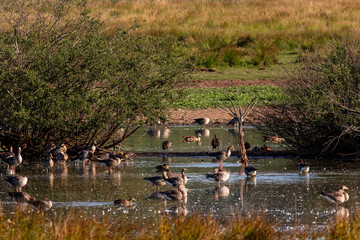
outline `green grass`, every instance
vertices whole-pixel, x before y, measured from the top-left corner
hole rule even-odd
[[[235,104],[237,105],[237,101],[235,95],[237,91],[242,105],[244,107],[255,97],[257,97],[257,106],[263,106],[269,104],[273,104],[280,103],[284,100],[280,87],[270,86],[251,86],[247,87],[231,87],[223,89],[215,88],[193,88],[183,89],[184,98],[171,104],[172,108],[202,109],[211,108],[216,108],[216,104],[213,102],[223,102],[227,104],[232,104],[223,93],[229,93],[233,100],[235,100]]]
[[[289,69],[299,64],[295,62],[297,61],[298,56],[296,52],[284,52],[279,55],[278,60],[279,64],[272,65],[262,68],[257,67],[259,66],[250,66],[250,65],[242,67],[225,67],[227,66],[220,67],[216,67],[216,72],[197,72],[193,74],[192,79],[197,80],[240,80],[245,81],[261,79],[275,80],[278,79],[286,79],[286,74],[284,69]]]

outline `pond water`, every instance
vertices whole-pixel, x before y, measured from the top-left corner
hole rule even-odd
[[[282,158],[260,158],[252,159],[250,164],[258,169],[257,178],[249,178],[239,172],[241,165],[236,157],[231,157],[224,162],[224,166],[231,174],[229,180],[218,188],[215,183],[205,177],[205,173],[211,173],[214,167],[218,167],[219,163],[213,162],[211,157],[179,157],[165,158],[173,172],[179,172],[185,166],[188,170],[187,175],[191,178],[186,186],[188,190],[188,198],[186,203],[166,202],[146,198],[155,190],[150,184],[142,179],[146,177],[161,175],[155,172],[155,166],[164,163],[163,157],[135,157],[131,162],[123,163],[110,173],[106,167],[101,166],[94,162],[83,167],[69,163],[65,166],[54,167],[50,173],[46,173],[41,164],[29,164],[17,169],[17,175],[26,176],[30,179],[23,190],[39,199],[47,197],[53,201],[53,208],[45,214],[50,215],[61,215],[72,211],[79,212],[84,216],[99,216],[106,215],[118,218],[141,219],[153,218],[155,214],[167,213],[171,214],[186,213],[190,214],[195,212],[223,217],[229,217],[240,212],[244,214],[254,214],[261,213],[271,220],[278,222],[278,226],[286,228],[295,226],[312,225],[325,225],[333,215],[350,215],[359,209],[359,202],[360,164],[352,162],[330,163],[325,160],[311,160],[307,161],[311,166],[310,175],[299,175],[297,171],[298,160]],[[321,191],[337,190],[340,185],[345,185],[349,188],[350,200],[343,204],[336,206],[319,197]],[[137,141],[133,151],[162,151],[158,145],[163,140],[146,135],[139,139],[139,134],[127,143],[130,147]],[[7,192],[15,190],[1,180],[0,185],[0,206],[3,212],[13,212],[16,208],[16,204],[7,199]],[[198,151],[209,150],[210,137],[204,139],[201,147],[195,143],[184,144],[180,141],[174,145],[172,151]],[[224,145],[237,143],[234,136],[224,127],[211,127],[211,133],[220,136]],[[113,204],[114,199],[136,197],[136,204],[131,207],[118,207]],[[188,131],[194,131],[193,127],[177,128],[170,128],[173,134],[170,139],[175,142],[173,137],[176,133],[180,136],[187,135]],[[262,137],[249,128],[247,132],[248,141],[253,137],[255,144],[264,145]],[[5,167],[1,167],[0,174],[5,175]],[[171,186],[164,186],[161,190],[169,190]],[[278,144],[273,145],[280,148],[285,147]]]

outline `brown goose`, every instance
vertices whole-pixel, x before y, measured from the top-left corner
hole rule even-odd
[[[45,158],[43,162],[43,165],[46,171],[46,172],[50,171],[50,169],[54,166],[54,162],[52,158],[53,157],[51,153],[48,155],[49,156]]]
[[[165,182],[174,187],[178,187],[180,185],[184,185],[187,183],[188,179],[186,175],[185,176],[185,171],[188,171],[188,169],[184,168],[181,171],[181,175],[175,174],[177,175],[172,174],[164,179]],[[168,172],[168,174],[170,170],[169,168]]]
[[[172,200],[179,201],[183,200],[186,201],[187,199],[187,194],[186,190],[184,186],[180,184],[177,189],[169,190],[167,191],[163,191],[158,193],[159,198],[165,199],[168,200]]]
[[[67,148],[65,144],[63,142],[60,146],[52,150],[51,151],[50,153],[54,156],[56,157],[60,152],[67,152]]]
[[[213,148],[214,149],[218,148],[220,145],[220,139],[215,136],[217,135],[214,135],[214,137],[211,142],[211,145]]]
[[[117,157],[118,158],[111,158],[102,160],[98,160],[97,162],[102,165],[107,166],[109,168],[109,172],[110,171],[116,167],[121,163],[121,159]]]
[[[57,154],[56,156],[56,160],[59,164],[64,163],[66,163],[67,160],[69,160],[69,155],[65,152],[59,152],[58,156]]]
[[[193,124],[198,124],[204,127],[205,129],[205,125],[209,124],[210,120],[210,118],[197,118],[196,120],[195,118]]]
[[[131,206],[133,202],[136,202],[136,199],[132,197],[128,200],[124,199],[118,199],[113,202],[115,203],[113,204],[122,206],[126,207]]]
[[[172,145],[172,142],[170,141],[163,141],[162,144],[162,149],[165,151],[169,149]]]
[[[227,151],[222,151],[218,152],[216,157],[215,160],[216,161],[223,161],[230,157],[231,155],[231,151],[233,151],[236,149],[232,146],[229,146],[227,149]]]
[[[343,185],[339,190],[327,193],[323,192],[319,195],[324,198],[330,202],[338,204],[339,203],[343,203],[349,200],[349,194],[344,191],[349,189],[347,187]]]
[[[143,178],[144,180],[149,182],[151,185],[155,187],[156,186],[159,191],[159,189],[160,187],[166,185],[165,181],[163,180],[168,177],[167,176],[165,170],[162,171],[162,176],[158,176]]]
[[[21,147],[18,147],[18,151],[17,155],[9,153],[8,156],[3,159],[3,162],[7,164],[9,169],[10,166],[15,172],[15,167],[21,164],[23,159],[22,160],[21,151]]]
[[[93,140],[90,145],[91,146],[87,146],[84,150],[88,150],[92,152],[93,153],[95,153],[96,149],[97,142],[95,141],[97,140]]]
[[[36,199],[32,197],[26,192],[8,192],[9,197],[14,201],[18,202],[19,203],[25,203],[29,201],[35,201]]]
[[[201,136],[202,136],[200,132],[199,134],[198,132],[197,137],[193,136],[185,136],[184,138],[184,142],[188,143],[195,142],[195,141],[200,142],[201,140]]]
[[[161,164],[163,165],[159,165],[154,168],[157,169],[156,172],[161,172],[165,171],[169,169],[169,166],[166,164]]]
[[[251,166],[246,166],[244,169],[245,174],[249,177],[255,177],[256,175],[256,173],[258,169],[255,168]]]
[[[220,185],[220,182],[225,182],[229,179],[230,175],[230,172],[223,169],[223,164],[221,160],[220,162],[220,166],[219,168],[215,168],[213,173],[210,174],[206,174],[206,178],[210,178],[217,182],[218,185]]]
[[[43,213],[44,212],[48,210],[52,207],[52,201],[49,199],[45,198],[44,200],[34,200],[32,199],[27,202],[29,204],[34,208]]]
[[[4,181],[13,186],[17,192],[21,191],[21,188],[25,186],[27,184],[28,178],[25,176],[7,176],[9,177],[5,177]]]
[[[309,166],[303,162],[303,161],[302,159],[299,163],[298,170],[300,175],[301,174],[308,174],[310,169],[310,166]]]

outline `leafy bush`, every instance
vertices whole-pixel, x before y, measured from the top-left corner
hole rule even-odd
[[[287,100],[289,104],[285,106],[277,106],[273,108],[273,112],[264,114],[263,120],[267,122],[267,126],[271,127],[280,134],[287,137],[290,142],[295,144],[301,149],[318,154],[323,153],[359,154],[360,140],[360,38],[357,36],[353,38],[344,38],[334,44],[330,44],[328,50],[304,57],[303,68],[294,71],[289,74],[292,79],[290,88],[286,90],[285,94],[288,98]]]
[[[33,4],[29,1],[8,1],[2,10],[12,16],[2,22],[3,29],[0,33],[0,103],[2,107],[0,111],[0,140],[2,144],[27,145],[27,151],[40,151],[51,142],[58,144],[62,142],[74,148],[81,147],[96,138],[100,146],[106,145],[109,139],[121,128],[138,124],[147,119],[151,120],[160,117],[165,117],[169,102],[177,96],[169,90],[182,81],[186,81],[188,69],[192,67],[181,54],[181,45],[171,39],[160,39],[149,37],[136,37],[131,33],[137,29],[137,25],[127,30],[118,30],[111,36],[104,31],[103,23],[89,16],[86,11],[74,7],[70,1],[58,0]]]

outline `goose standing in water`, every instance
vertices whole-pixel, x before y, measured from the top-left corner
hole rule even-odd
[[[170,141],[163,141],[162,144],[162,148],[164,151],[165,152],[172,146],[172,142]]]
[[[93,158],[94,154],[96,150],[96,144],[97,144],[95,140],[93,140],[90,146],[89,146],[82,150],[77,153],[77,158],[72,162],[77,163],[82,162],[84,167],[85,165],[85,163]]]
[[[181,184],[175,189],[174,189],[166,191],[162,191],[158,193],[158,198],[165,199],[165,200],[169,200],[182,201],[182,200],[186,202],[187,200],[187,193],[185,188],[183,184],[182,186]]]
[[[231,155],[231,151],[233,151],[236,149],[232,146],[229,146],[227,149],[227,151],[222,151],[218,152],[216,158],[213,160],[218,161],[223,161],[230,157]]]
[[[299,163],[298,170],[300,175],[301,174],[308,174],[310,169],[310,166],[309,166],[303,162],[303,161],[302,159]]]
[[[165,168],[162,172],[162,176],[158,176],[150,177],[143,178],[143,180],[148,181],[151,185],[155,187],[156,185],[158,192],[160,188],[160,187],[166,185],[165,181],[164,181],[167,177],[165,170],[166,172]]]
[[[324,198],[330,202],[338,204],[339,203],[343,203],[349,200],[349,194],[344,191],[349,189],[344,185],[339,189],[339,190],[331,192],[326,192],[328,193],[323,192],[319,195]]]
[[[256,177],[256,174],[258,169],[255,168],[251,166],[246,166],[244,169],[245,174],[249,177]]]
[[[14,188],[15,186],[15,191],[20,192],[22,187],[23,187],[27,184],[28,178],[25,176],[7,176],[9,177],[5,177],[4,181],[13,186]]]
[[[220,139],[215,136],[217,135],[214,135],[214,137],[211,142],[211,145],[213,148],[214,149],[218,148],[220,145]]]
[[[210,118],[197,118],[196,120],[195,118],[193,124],[200,124],[198,125],[203,126],[204,129],[205,127],[205,125],[209,124],[210,120]]]
[[[67,152],[67,148],[65,144],[64,143],[60,143],[62,144],[58,147],[52,150],[51,151],[50,153],[54,156],[56,157],[60,152]]]
[[[49,156],[44,159],[43,163],[44,169],[45,167],[46,172],[49,172],[52,167],[54,166],[54,162],[52,158],[53,157],[51,153],[50,152]]]
[[[21,147],[18,147],[18,151],[17,155],[9,153],[2,161],[8,165],[8,169],[10,166],[14,171],[15,173],[15,167],[21,164],[23,159],[21,155]]]
[[[188,179],[186,175],[185,176],[185,171],[188,171],[188,169],[184,168],[181,171],[181,175],[175,174],[177,175],[171,174],[170,169],[168,170],[169,176],[164,179],[165,182],[174,187],[178,187],[180,185],[184,185],[184,187],[188,180]]]
[[[124,199],[118,199],[114,201],[115,206],[116,205],[119,205],[125,207],[131,206],[133,202],[136,202],[136,199],[132,197],[128,200]]]
[[[52,201],[49,199],[45,198],[44,200],[29,200],[27,203],[31,205],[31,206],[37,210],[42,213],[48,210],[52,207]]]
[[[120,165],[121,161],[122,160],[118,157],[114,158],[112,158],[100,160],[97,160],[98,163],[102,165],[107,166],[109,168],[109,172],[119,165]]]
[[[225,182],[229,179],[230,175],[230,172],[223,169],[223,163],[221,159],[220,163],[220,167],[219,168],[215,168],[213,173],[209,174],[205,174],[206,178],[210,178],[217,182],[217,184],[219,187],[221,182]]]

